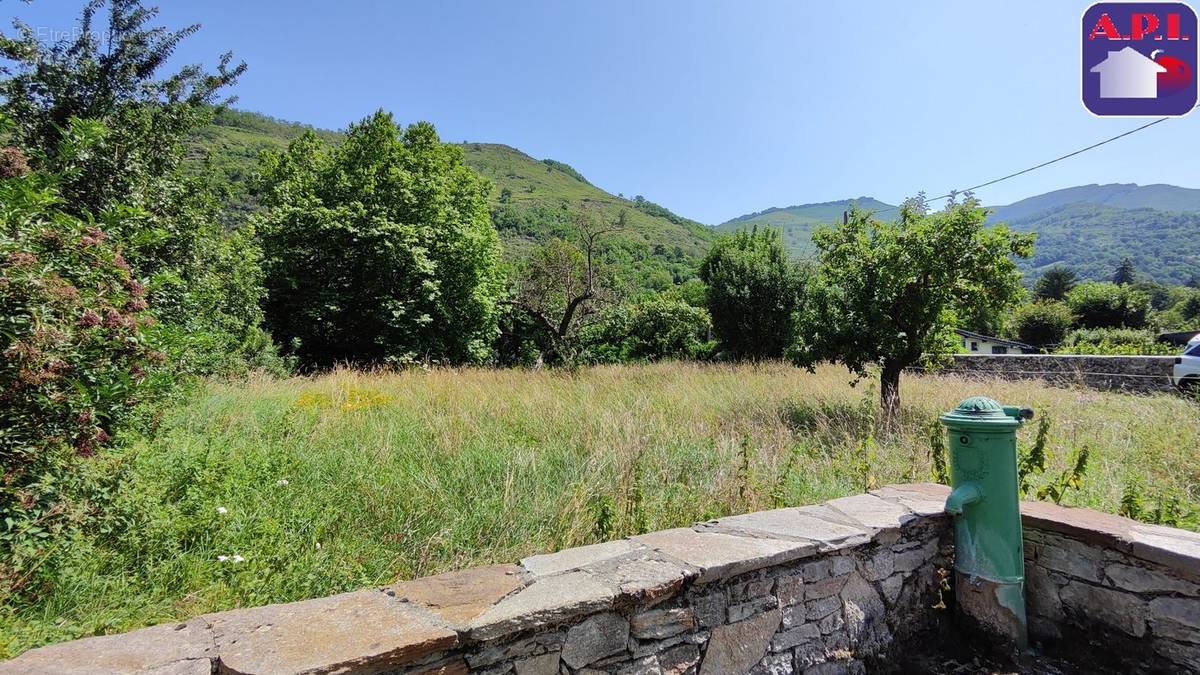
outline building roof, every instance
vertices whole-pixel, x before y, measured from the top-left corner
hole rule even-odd
[[[1035,351],[1038,349],[1032,345],[1018,341],[1011,340],[960,329],[955,329],[956,333],[965,338],[991,342],[1004,346],[1008,346]]]

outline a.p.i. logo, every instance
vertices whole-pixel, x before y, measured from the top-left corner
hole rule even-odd
[[[1192,111],[1197,101],[1197,15],[1187,4],[1172,2],[1141,3],[1106,2],[1093,5],[1084,13],[1082,21],[1082,94],[1084,105],[1094,114],[1104,116],[1180,116]]]

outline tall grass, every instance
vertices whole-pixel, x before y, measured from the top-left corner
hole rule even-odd
[[[845,370],[831,367],[809,374],[784,365],[735,366],[667,365],[598,367],[573,374],[479,369],[370,373],[340,371],[318,377],[211,384],[191,401],[168,412],[157,435],[99,460],[95,469],[124,476],[98,533],[64,544],[58,582],[29,604],[9,603],[0,615],[0,654],[13,654],[36,644],[138,626],[226,608],[307,598],[607,539],[733,513],[818,501],[897,481],[930,479],[929,436],[937,415],[968,395],[983,394],[1051,416],[1049,476],[1064,470],[1072,450],[1086,443],[1093,449],[1088,481],[1064,502],[1117,511],[1127,482],[1180,490],[1193,505],[1200,496],[1200,413],[1195,404],[1173,396],[1135,396],[1053,388],[1030,382],[972,381],[932,375],[905,377],[900,428],[886,437],[873,434],[877,392],[869,382],[852,389]]]

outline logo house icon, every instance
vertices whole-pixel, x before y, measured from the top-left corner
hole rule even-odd
[[[1197,103],[1197,43],[1200,39],[1195,12],[1186,4],[1179,2],[1103,2],[1091,6],[1082,16],[1082,96],[1085,107],[1094,114],[1104,116],[1178,116],[1189,113]]]
[[[1118,51],[1109,52],[1107,58],[1091,68],[1090,72],[1100,74],[1100,98],[1156,98],[1158,90],[1158,75],[1168,70],[1131,47],[1126,47]]]

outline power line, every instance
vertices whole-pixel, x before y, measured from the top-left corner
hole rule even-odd
[[[971,192],[978,189],[996,184],[1070,158],[1136,133],[1172,118],[1168,117],[1162,117],[1125,132],[1085,147],[1025,169],[955,192],[928,199],[930,202],[948,198],[963,192]],[[898,205],[874,212],[877,214],[900,209]]]

